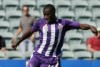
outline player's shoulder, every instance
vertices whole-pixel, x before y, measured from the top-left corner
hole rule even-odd
[[[63,19],[58,19],[58,22],[64,25],[70,23],[68,22],[72,22],[70,20],[66,19],[65,19],[61,18]]]
[[[42,18],[38,18],[36,21],[39,23],[44,21],[46,19]]]
[[[35,23],[41,25],[41,24],[44,20],[44,18],[38,18]]]
[[[62,22],[67,22],[72,21],[67,19],[62,18],[61,19],[57,19]]]

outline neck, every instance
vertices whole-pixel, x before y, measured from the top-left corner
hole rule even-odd
[[[31,15],[28,14],[26,15],[23,16],[29,17]]]
[[[56,22],[57,18],[55,17],[53,18],[49,21],[47,22],[50,24],[52,24]]]

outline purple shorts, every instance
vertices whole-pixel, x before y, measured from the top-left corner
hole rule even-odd
[[[34,54],[30,59],[28,63],[27,67],[57,67],[58,62],[58,58],[56,57],[47,57],[43,55],[39,54],[35,52],[36,53],[32,53]]]

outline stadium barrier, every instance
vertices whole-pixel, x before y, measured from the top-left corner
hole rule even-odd
[[[100,60],[68,60],[62,59],[61,62],[61,67],[100,67]],[[0,60],[0,67],[26,67],[25,64],[26,66],[25,62],[26,64],[26,60]]]
[[[61,62],[61,67],[100,67],[100,60],[68,60],[62,59]]]
[[[0,67],[27,67],[25,66],[26,60],[0,60]]]

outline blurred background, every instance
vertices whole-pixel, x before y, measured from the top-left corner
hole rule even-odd
[[[22,54],[19,50],[20,50],[19,47],[16,51],[12,50],[11,45],[12,38],[14,35],[19,26],[20,22],[20,19],[22,15],[22,11],[21,10],[23,5],[27,5],[29,6],[30,14],[31,15],[37,19],[42,18],[43,16],[43,7],[47,4],[53,4],[55,6],[56,10],[56,16],[59,18],[63,18],[80,22],[80,23],[84,23],[92,25],[96,27],[100,27],[100,0],[0,0],[0,36],[2,36],[4,38],[6,46],[7,51],[6,52],[6,56],[4,52],[0,51],[0,59],[24,59],[28,60],[30,57],[33,51],[31,52],[26,52],[24,56]],[[88,37],[93,36],[93,33],[89,30],[83,30],[77,29],[79,30],[71,30],[66,33],[64,43],[62,50],[62,59],[69,60],[69,59],[73,60],[74,59],[91,60],[95,60],[100,59],[100,52],[91,53],[87,48],[86,41]],[[38,31],[35,36],[34,47],[38,44],[39,40],[39,36]],[[61,67],[65,67],[67,66],[63,66]],[[21,34],[19,37],[20,38]]]

